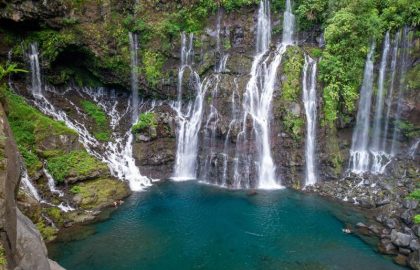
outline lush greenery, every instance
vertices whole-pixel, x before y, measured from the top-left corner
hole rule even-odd
[[[103,109],[98,105],[97,104],[87,100],[83,100],[82,102],[82,106],[84,110],[88,115],[90,118],[94,120],[94,137],[100,141],[108,141],[110,137],[108,121],[107,117]]]
[[[408,195],[408,198],[410,199],[419,200],[420,202],[420,189],[416,189]]]
[[[53,177],[57,182],[63,182],[67,178],[71,177],[82,178],[88,178],[97,171],[102,174],[106,174],[108,170],[107,166],[99,161],[84,150],[80,150],[78,151],[73,151],[69,153],[47,159],[47,168]]]
[[[414,217],[414,223],[416,224],[420,224],[420,214],[416,214]]]
[[[284,56],[283,69],[283,74],[285,79],[282,82],[281,100],[283,105],[281,107],[283,111],[283,123],[286,129],[296,140],[301,139],[302,132],[302,128],[304,125],[304,119],[298,114],[294,114],[288,106],[293,106],[295,102],[299,100],[302,95],[301,88],[301,79],[303,67],[304,62],[303,53],[299,48],[294,46],[288,48]]]
[[[42,167],[42,165],[39,156],[43,156],[45,148],[49,143],[48,140],[53,136],[66,135],[77,136],[77,134],[74,130],[70,129],[62,122],[56,121],[44,115],[36,109],[26,103],[26,101],[21,97],[3,88],[2,92],[3,92],[7,106],[8,116],[9,122],[20,152],[24,159],[29,174],[32,175]],[[56,155],[60,153],[60,151],[55,151]],[[45,154],[52,154],[49,152]]]
[[[366,55],[372,41],[380,45],[381,38],[386,30],[394,32],[406,25],[417,26],[420,22],[420,7],[419,2],[408,0],[308,0],[297,0],[295,7],[295,11],[300,29],[307,29],[319,26],[324,29],[326,46],[321,55],[319,78],[324,85],[323,95],[324,103],[324,124],[333,125],[338,118],[344,123],[348,122],[356,109],[355,105],[361,83]]]
[[[155,127],[157,126],[157,122],[155,113],[151,112],[148,112],[140,114],[138,122],[132,127],[132,133],[138,133],[143,131],[147,128],[151,127]]]

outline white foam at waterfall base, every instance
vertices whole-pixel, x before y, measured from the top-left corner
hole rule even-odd
[[[317,114],[316,105],[316,80],[317,64],[309,55],[305,54],[305,58],[303,78],[302,82],[303,88],[303,99],[305,110],[307,126],[306,139],[305,155],[306,169],[306,175],[305,186],[313,185],[317,182],[316,176],[315,163],[314,158],[315,154],[316,138],[316,118]]]

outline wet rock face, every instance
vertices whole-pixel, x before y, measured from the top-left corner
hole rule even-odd
[[[145,128],[141,131],[135,134],[135,141],[133,144],[133,155],[143,175],[156,179],[165,179],[171,176],[174,164],[176,152],[176,140],[175,136],[176,132],[176,113],[169,105],[162,105],[151,109],[156,122],[155,125],[149,126]]]

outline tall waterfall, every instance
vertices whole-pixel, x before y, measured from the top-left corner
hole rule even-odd
[[[271,103],[277,76],[277,69],[281,62],[282,57],[288,45],[293,43],[294,24],[295,18],[291,11],[291,4],[290,0],[286,0],[286,10],[284,14],[283,27],[283,40],[277,47],[273,57],[271,57],[269,47],[271,40],[271,22],[269,1],[261,0],[258,13],[256,51],[250,74],[250,79],[247,85],[243,100],[242,125],[242,131],[238,134],[237,143],[237,154],[235,160],[234,187],[248,187],[251,185],[249,175],[254,169],[258,175],[256,187],[264,189],[271,189],[281,187],[276,176],[276,170],[271,153],[270,142]],[[252,119],[252,124],[253,134],[248,134],[247,122]],[[255,145],[257,151],[256,156],[257,160],[254,160],[255,153],[249,146],[250,143]]]
[[[31,90],[32,94],[35,98],[39,98],[42,94],[42,89],[41,72],[39,60],[39,55],[38,48],[36,44],[32,43],[30,46],[29,58],[30,62],[31,72]]]
[[[317,182],[316,174],[314,158],[315,158],[316,136],[316,120],[317,115],[316,88],[316,81],[317,65],[316,61],[312,59],[309,55],[305,54],[305,61],[303,73],[303,79],[302,83],[303,87],[303,100],[305,109],[307,129],[306,136],[305,156],[306,164],[306,173],[305,186],[313,185]]]
[[[177,143],[177,148],[173,180],[182,180],[195,179],[197,176],[197,164],[198,142],[198,136],[202,119],[204,97],[209,80],[206,80],[202,83],[199,76],[192,67],[194,56],[193,43],[194,37],[193,33],[189,35],[188,42],[185,33],[182,33],[181,38],[181,63],[178,75],[178,99],[177,104],[174,109],[176,110],[178,118]],[[186,70],[190,70],[190,87],[192,87],[196,95],[194,102],[189,102],[186,106],[182,106],[183,94],[183,86],[184,74]]]
[[[371,108],[371,103],[373,88],[373,67],[374,69],[373,57],[375,49],[375,43],[373,42],[370,47],[370,49],[366,59],[363,83],[360,92],[359,104],[355,129],[354,128],[352,139],[352,144],[350,152],[350,157],[351,171],[355,173],[361,173],[367,171],[369,168],[369,153],[368,149],[369,135],[369,119]]]
[[[130,31],[129,36],[130,49],[131,63],[131,81],[132,99],[131,104],[132,102],[132,122],[134,123],[136,122],[139,115],[138,106],[139,102],[138,83],[138,37],[136,33],[131,33]]]
[[[373,157],[371,171],[374,173],[381,173],[383,166],[383,158],[386,154],[382,148],[381,150],[382,144],[381,137],[383,129],[382,123],[384,103],[384,85],[386,76],[388,57],[390,46],[390,36],[388,31],[385,36],[381,61],[379,73],[378,84],[378,88],[376,98],[375,109],[375,113],[373,125],[373,132],[371,142],[370,151]]]

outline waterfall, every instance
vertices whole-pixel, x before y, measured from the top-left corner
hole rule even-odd
[[[382,172],[383,168],[383,157],[387,156],[385,150],[381,149],[382,145],[380,140],[383,130],[382,123],[384,103],[384,85],[386,74],[387,69],[388,57],[390,46],[390,41],[389,30],[385,36],[383,48],[382,57],[380,65],[378,83],[378,88],[376,98],[375,110],[375,114],[373,124],[373,132],[372,136],[371,141],[370,151],[373,157],[372,162],[371,173],[378,173]]]
[[[209,85],[210,80],[205,79],[202,84],[199,76],[192,67],[194,56],[193,43],[194,35],[190,33],[188,43],[185,33],[181,33],[181,63],[178,75],[178,97],[177,106],[174,108],[178,117],[177,144],[177,148],[174,172],[172,179],[177,180],[181,180],[196,179],[197,174],[198,136],[202,120],[203,108],[203,102],[206,90]],[[187,68],[190,72],[190,87],[192,87],[196,95],[194,102],[188,102],[187,106],[182,106],[183,96],[183,85],[184,73]]]
[[[369,153],[368,149],[369,133],[369,119],[371,108],[371,101],[373,89],[373,70],[374,66],[373,59],[375,48],[375,44],[373,41],[372,43],[366,60],[363,83],[360,92],[359,104],[355,128],[353,132],[352,140],[352,144],[350,152],[350,157],[351,171],[355,173],[362,173],[368,171],[369,167]]]
[[[41,72],[40,68],[39,57],[38,48],[36,44],[32,43],[30,46],[29,58],[30,62],[31,74],[31,88],[32,94],[35,98],[39,98],[42,94],[42,89]]]
[[[418,139],[413,143],[409,149],[408,153],[411,158],[414,159],[416,155],[418,147],[420,143],[420,138]]]
[[[404,96],[405,86],[405,76],[407,72],[408,67],[409,53],[410,48],[409,31],[409,27],[404,27],[402,35],[401,54],[401,61],[399,70],[400,74],[399,83],[399,88],[397,104],[397,110],[396,114],[394,118],[394,127],[392,140],[391,151],[391,155],[394,156],[398,153],[398,145],[397,140],[399,139],[400,133],[399,127],[397,127],[401,117],[402,104],[401,101]]]
[[[133,136],[130,129],[126,131],[120,132],[118,124],[130,111],[130,106],[124,106],[126,111],[121,114],[116,108],[120,105],[113,95],[109,91],[102,88],[96,89],[83,88],[75,92],[83,99],[89,98],[96,102],[106,113],[111,120],[112,140],[106,143],[101,143],[89,132],[85,126],[74,118],[69,117],[66,112],[55,106],[44,96],[34,101],[35,105],[45,114],[65,123],[69,127],[77,131],[79,135],[79,140],[89,153],[107,164],[113,176],[129,182],[130,189],[134,191],[139,191],[151,185],[151,180],[141,174],[139,169],[135,164],[132,154],[132,146]],[[81,109],[78,109],[76,104],[63,95],[66,93],[59,93],[52,88],[47,87],[46,91],[63,99],[76,109],[77,113],[80,117],[86,117]]]
[[[136,122],[139,115],[138,106],[139,102],[138,83],[138,37],[136,33],[131,33],[130,31],[129,36],[130,49],[131,61],[131,83],[132,99],[131,104],[132,102],[132,122],[134,123]]]
[[[309,55],[305,54],[305,60],[302,85],[303,85],[303,99],[305,110],[307,126],[306,139],[305,153],[306,165],[306,173],[305,186],[313,185],[317,182],[316,175],[315,164],[314,160],[316,143],[316,118],[317,114],[316,89],[316,81],[317,65],[316,61],[312,59]]]
[[[395,38],[393,44],[392,56],[391,65],[391,77],[388,90],[386,103],[387,105],[387,110],[385,120],[383,136],[382,145],[382,149],[387,153],[389,152],[386,150],[387,146],[387,142],[389,129],[389,121],[391,113],[393,95],[397,70],[398,52],[399,45],[401,36],[401,31],[399,31],[395,36]]]
[[[21,182],[25,190],[34,198],[39,202],[43,202],[43,201],[36,188],[32,183],[30,180],[29,176],[26,169],[23,169],[22,172],[21,178]]]
[[[43,169],[44,175],[46,176],[48,184],[49,189],[52,194],[56,194],[60,197],[63,197],[64,195],[64,193],[56,188],[55,181],[54,179],[48,172],[44,167]]]
[[[295,17],[293,13],[292,14],[291,0],[286,0],[286,9],[284,14],[283,25],[282,43],[287,45],[295,43],[293,38],[294,34],[295,22]]]

